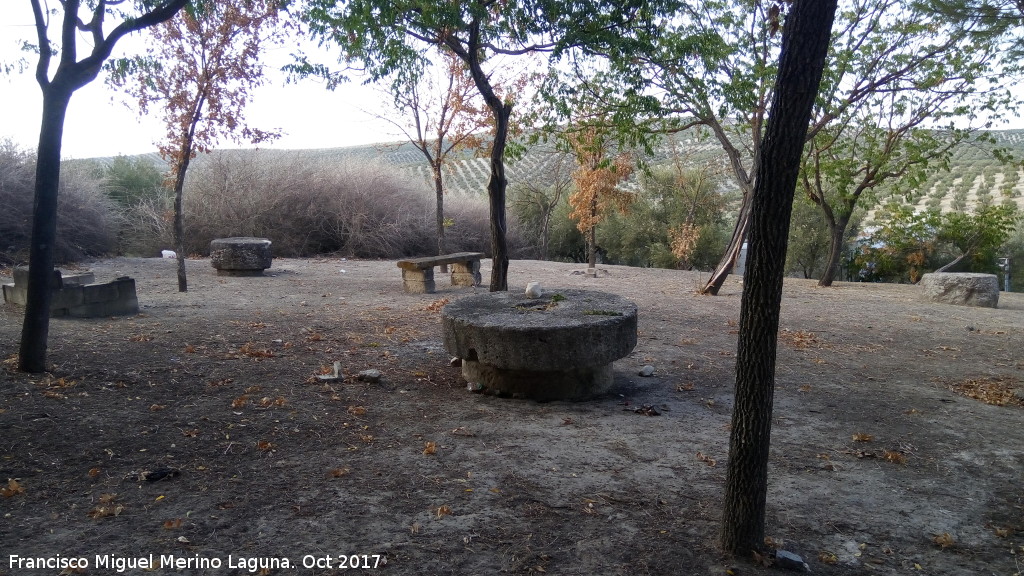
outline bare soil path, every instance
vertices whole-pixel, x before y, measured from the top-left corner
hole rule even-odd
[[[470,393],[441,345],[439,310],[444,303],[486,289],[452,288],[442,278],[434,295],[405,295],[395,262],[277,259],[264,278],[217,277],[206,259],[189,261],[190,292],[178,294],[172,260],[120,258],[89,263],[99,282],[126,274],[136,278],[142,313],[131,317],[51,321],[49,375],[27,375],[14,371],[22,310],[5,304],[0,311],[0,540],[0,575],[115,572],[115,565],[153,558],[158,570],[128,569],[129,574],[169,573],[169,557],[188,566],[174,574],[436,574],[725,575],[767,571],[720,555],[716,547],[727,449],[741,284],[731,279],[718,297],[697,296],[698,273],[607,266],[597,280],[577,273],[578,265],[514,260],[509,271],[513,291],[537,280],[548,290],[588,287],[623,295],[639,304],[639,344],[629,357],[616,363],[616,385],[609,396],[579,403],[515,400]],[[768,533],[777,544],[804,557],[815,574],[1014,575],[1024,567],[1024,295],[1002,294],[998,310],[923,303],[915,286],[848,284],[821,290],[810,281],[788,280],[783,305],[770,476]],[[86,558],[86,570],[34,569],[10,558]],[[379,383],[359,381],[356,374],[372,367],[384,375]],[[343,377],[331,382],[318,379],[340,360]],[[646,363],[657,368],[652,378],[637,375]]]

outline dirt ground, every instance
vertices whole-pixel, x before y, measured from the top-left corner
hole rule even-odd
[[[547,289],[594,288],[626,296],[639,306],[639,342],[632,355],[616,363],[616,385],[609,396],[578,403],[506,399],[469,392],[441,343],[440,308],[445,303],[486,289],[453,288],[440,278],[436,295],[404,294],[395,262],[278,259],[265,277],[219,277],[206,260],[189,260],[190,291],[177,293],[173,260],[113,259],[87,264],[101,282],[125,274],[137,279],[140,315],[90,320],[54,319],[51,323],[48,375],[26,375],[15,371],[22,310],[7,304],[0,309],[0,530],[0,574],[139,574],[436,574],[725,575],[775,571],[723,556],[718,547],[741,284],[732,278],[719,297],[698,296],[699,273],[606,266],[597,280],[580,274],[578,265],[514,260],[509,271],[513,291],[537,280]],[[777,546],[802,556],[815,574],[1014,575],[1024,570],[1024,294],[1002,294],[998,310],[922,303],[917,286],[846,284],[819,290],[811,281],[788,280],[784,297],[773,429],[767,532]],[[379,369],[384,378],[375,384],[356,378],[365,369]],[[320,380],[340,360],[341,379]],[[657,368],[652,378],[637,375],[646,363]]]

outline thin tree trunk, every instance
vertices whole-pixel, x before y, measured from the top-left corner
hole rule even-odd
[[[46,371],[46,358],[50,312],[52,293],[50,284],[54,268],[61,150],[64,121],[72,92],[52,85],[43,89],[43,112],[37,152],[32,230],[29,257],[29,269],[25,311],[19,353],[19,369],[26,372],[38,373]]]
[[[706,295],[717,295],[727,278],[731,273],[742,250],[743,245],[747,238],[750,225],[750,216],[751,202],[745,199],[741,204],[740,210],[731,240],[723,257],[701,292]]]
[[[595,274],[596,266],[596,223],[591,225],[587,233],[588,255],[588,269]],[[595,221],[597,213],[597,200],[596,195],[591,199],[591,204],[590,208],[591,212],[591,222]]]
[[[746,274],[741,304],[739,337],[736,367],[736,386],[726,478],[721,545],[726,552],[743,556],[764,548],[764,528],[777,339],[788,231],[799,167],[812,107],[819,87],[838,0],[796,0],[791,6],[784,28],[779,68],[765,137],[760,146],[762,157],[752,198]]]
[[[177,279],[179,292],[187,292],[187,282],[185,258],[185,248],[183,214],[183,191],[187,169],[190,163],[192,146],[191,134],[182,146],[182,154],[175,179],[174,190],[175,197],[174,206],[174,217],[173,232],[175,248],[177,259]]]
[[[440,256],[447,253],[445,237],[444,214],[444,197],[443,178],[440,164],[432,162],[432,170],[435,188],[436,200],[436,219],[437,241],[437,254]],[[440,273],[447,273],[448,269],[446,264],[442,264],[440,267]]]
[[[471,75],[477,88],[494,117],[495,125],[494,137],[490,153],[490,176],[487,187],[488,191],[492,248],[492,270],[489,291],[508,291],[507,279],[509,262],[507,242],[506,205],[506,193],[507,183],[503,158],[506,146],[512,108],[512,104],[504,102],[495,92],[488,76],[483,69],[481,60],[480,31],[481,22],[477,19],[470,24],[469,37],[464,48],[458,41],[450,39],[444,43],[467,64]]]
[[[838,273],[838,267],[845,244],[846,231],[849,223],[849,216],[835,221],[829,220],[830,234],[830,242],[829,255],[821,277],[818,282],[818,287],[830,287],[834,281]]]

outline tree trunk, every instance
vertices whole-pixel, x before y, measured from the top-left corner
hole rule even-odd
[[[187,281],[185,259],[185,248],[183,214],[183,191],[187,169],[190,163],[192,148],[192,139],[190,133],[183,143],[174,185],[175,200],[174,205],[174,217],[173,232],[175,248],[177,259],[177,279],[179,292],[187,292]]]
[[[480,31],[481,23],[478,17],[469,25],[469,38],[464,47],[451,37],[443,42],[467,64],[471,75],[477,88],[494,117],[495,129],[490,155],[490,175],[487,188],[489,201],[492,248],[492,270],[489,291],[508,291],[507,277],[509,260],[507,244],[506,203],[506,192],[507,184],[503,158],[506,146],[512,108],[512,104],[504,102],[494,91],[488,75],[484,72],[480,58],[481,54]]]
[[[721,543],[726,552],[743,556],[764,548],[764,526],[777,339],[788,231],[796,183],[811,111],[820,83],[838,0],[795,0],[784,25],[779,68],[767,128],[761,146],[762,161],[759,167],[751,205],[747,263],[741,307],[736,372],[736,386],[727,470]]]
[[[727,278],[731,273],[740,254],[744,243],[747,239],[750,221],[751,202],[745,197],[740,206],[740,210],[730,243],[723,257],[701,292],[706,295],[717,295]]]
[[[50,284],[54,268],[61,149],[64,122],[72,91],[51,84],[43,89],[43,109],[36,163],[36,175],[26,303],[19,353],[19,369],[26,372],[38,373],[46,371],[46,357],[50,311],[52,296]]]
[[[849,222],[849,217],[842,217],[834,222],[830,221],[830,244],[829,255],[821,277],[818,282],[818,287],[830,287],[838,273],[838,266],[845,243],[845,238],[846,232]]]
[[[507,277],[509,262],[507,243],[506,216],[506,195],[507,181],[505,175],[503,156],[506,145],[511,107],[502,103],[499,107],[493,108],[496,122],[495,136],[490,156],[491,172],[488,184],[488,189],[491,223],[492,255],[492,271],[489,291],[508,291]]]
[[[444,213],[444,197],[443,178],[440,164],[432,162],[431,166],[434,182],[436,198],[436,219],[437,241],[437,254],[440,256],[447,253],[445,238]],[[448,273],[447,264],[442,264],[440,267],[440,273]]]
[[[596,257],[597,253],[596,240],[596,223],[590,226],[587,234],[588,256],[588,268],[593,274],[596,269]],[[591,210],[591,222],[595,222],[598,208],[597,205],[597,199],[596,194],[591,200],[590,212]]]

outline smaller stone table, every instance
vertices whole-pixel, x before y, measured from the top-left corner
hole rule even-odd
[[[924,299],[937,302],[960,305],[995,308],[998,304],[999,294],[998,279],[994,274],[974,273],[961,273],[937,272],[922,275],[920,284],[924,292]]]
[[[271,240],[265,238],[245,237],[217,238],[211,242],[210,247],[211,265],[217,269],[218,275],[244,276],[257,276],[262,275],[264,270],[272,266]]]
[[[442,311],[444,345],[448,352],[462,359],[462,373],[469,383],[482,385],[484,390],[498,395],[524,397],[542,400],[581,400],[606,392],[613,383],[612,362],[629,354],[637,343],[637,309],[635,304],[619,296],[595,291],[566,289],[550,292],[536,299],[512,292],[495,292],[465,297],[445,306]]]

